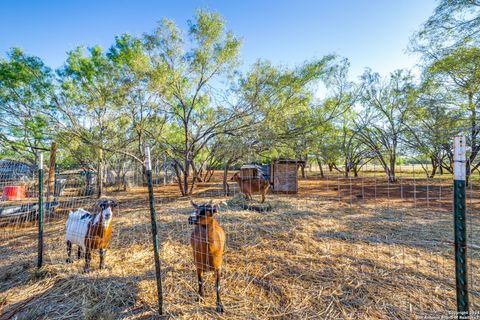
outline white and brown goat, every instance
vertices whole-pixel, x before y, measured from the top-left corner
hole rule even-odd
[[[96,215],[81,209],[69,213],[66,225],[67,263],[73,263],[71,256],[72,244],[78,245],[78,258],[80,258],[82,250],[85,252],[85,264],[84,271],[89,273],[90,269],[91,255],[92,250],[99,250],[100,258],[100,269],[105,268],[105,259],[106,249],[110,241],[112,230],[112,216],[113,218],[112,208],[116,207],[117,203],[112,200],[102,199],[97,203],[101,210]]]

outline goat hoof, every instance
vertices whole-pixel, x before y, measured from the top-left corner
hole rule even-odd
[[[101,270],[105,269],[105,265],[100,265],[99,268]]]
[[[90,268],[84,268],[84,273],[89,273],[90,272]]]
[[[73,260],[71,258],[67,258],[66,261],[66,263],[73,263]]]
[[[224,308],[222,304],[217,304],[216,311],[220,313],[223,313],[224,312]]]

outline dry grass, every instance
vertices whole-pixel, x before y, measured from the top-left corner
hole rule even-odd
[[[176,319],[411,319],[426,314],[442,314],[455,309],[454,270],[451,217],[449,211],[415,210],[398,203],[388,208],[381,203],[345,205],[330,201],[273,195],[267,199],[274,209],[264,213],[241,210],[242,199],[216,197],[217,201],[226,200],[230,204],[220,212],[219,219],[227,234],[227,239],[222,286],[225,315],[215,313],[214,275],[207,276],[205,302],[196,302],[197,285],[189,240],[191,229],[187,222],[191,207],[187,199],[173,199],[173,188],[170,194],[159,193],[156,204],[159,226],[165,311],[168,316]],[[98,271],[98,255],[94,254],[91,274],[81,274],[84,261],[75,261],[73,265],[64,264],[65,250],[63,239],[64,220],[50,221],[46,227],[46,267],[37,272],[35,268],[35,227],[11,230],[5,234],[0,249],[0,320],[16,315],[18,319],[149,319],[157,317],[156,291],[149,218],[145,190],[138,188],[126,193],[115,193],[121,204],[114,219],[114,234],[107,255],[107,269]],[[474,255],[472,265],[475,271],[480,262]],[[204,185],[201,192],[210,190]],[[477,311],[476,299],[472,299]]]

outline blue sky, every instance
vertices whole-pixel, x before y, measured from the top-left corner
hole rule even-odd
[[[249,0],[225,1],[148,1],[104,0],[100,1],[80,0],[47,1],[5,0],[0,2],[0,56],[4,56],[8,48],[15,46],[40,57],[51,67],[56,68],[62,65],[67,52],[79,45],[89,46],[98,44],[106,48],[111,45],[115,36],[127,32],[136,36],[153,30],[157,21],[165,17],[175,20],[180,27],[185,27],[197,8],[204,8],[217,11],[226,19],[228,28],[243,39],[241,55],[245,70],[258,58],[267,59],[279,64],[294,65],[309,59],[331,53],[336,53],[349,59],[351,63],[351,77],[356,78],[367,66],[384,75],[398,68],[413,67],[418,58],[405,52],[410,36],[432,13],[436,4],[435,0],[391,0],[283,1],[253,1]]]

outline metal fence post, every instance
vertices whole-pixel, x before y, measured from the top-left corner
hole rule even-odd
[[[39,183],[38,192],[39,190],[38,197],[38,249],[37,268],[41,268],[43,264],[43,240],[44,218],[44,206],[43,199],[44,193],[43,178],[44,174],[43,169],[43,155],[41,154],[39,155],[38,170],[38,185]]]
[[[147,146],[145,152],[146,158],[146,162],[145,164],[146,168],[146,172],[148,183],[149,200],[151,221],[152,237],[154,252],[155,267],[156,271],[157,289],[158,301],[159,307],[159,311],[160,315],[163,315],[163,298],[162,294],[161,271],[159,255],[158,240],[157,233],[158,235],[157,227],[156,214],[154,206],[154,198],[152,176],[151,167],[150,150]]]
[[[468,317],[469,307],[468,295],[466,249],[467,251],[466,228],[466,194],[465,190],[466,182],[466,158],[465,153],[466,145],[465,136],[458,136],[454,138],[454,225],[455,247],[456,290],[458,318],[466,319]]]

